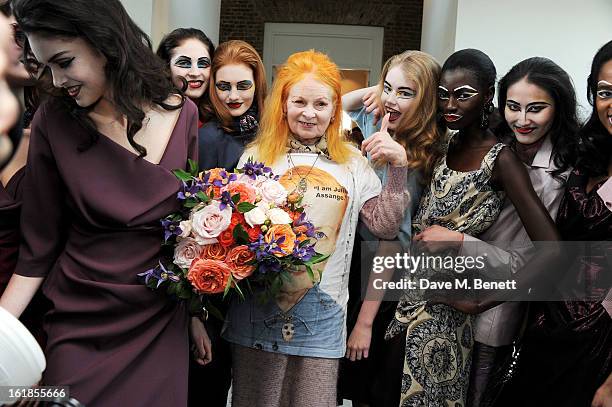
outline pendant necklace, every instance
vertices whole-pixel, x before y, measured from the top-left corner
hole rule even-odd
[[[314,167],[318,160],[320,153],[317,153],[317,156],[315,160],[308,171],[305,176],[301,176],[298,182],[293,181],[293,170],[296,166],[291,158],[291,154],[287,154],[288,163],[290,166],[289,178],[294,184],[296,186],[292,192],[297,192],[301,198],[307,191],[308,187],[307,178],[312,171]]]

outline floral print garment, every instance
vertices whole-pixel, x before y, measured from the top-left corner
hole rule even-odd
[[[386,336],[390,338],[406,330],[406,348],[401,391],[400,406],[445,406],[464,407],[471,364],[471,352],[473,344],[472,317],[443,304],[430,305],[422,301],[412,301],[407,297],[398,303],[395,317],[388,328]],[[475,235],[482,233],[495,222],[503,205],[504,193],[493,189],[490,182],[495,161],[504,144],[498,143],[493,146],[484,157],[479,169],[467,172],[454,171],[446,165],[446,156],[440,160],[434,171],[429,188],[425,191],[413,223],[414,234],[432,225],[439,225],[449,229]]]

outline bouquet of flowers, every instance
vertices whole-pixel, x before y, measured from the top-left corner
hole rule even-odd
[[[182,188],[176,197],[181,203],[181,210],[161,220],[164,231],[164,245],[170,248],[172,260],[160,261],[157,266],[140,274],[147,286],[154,289],[166,288],[169,294],[188,301],[191,311],[201,309],[204,296],[234,291],[242,297],[245,284],[250,291],[251,283],[263,286],[264,297],[275,296],[294,271],[306,269],[310,277],[314,281],[313,265],[326,260],[328,256],[316,252],[314,246],[321,235],[307,219],[300,195],[294,192],[289,194],[270,169],[263,164],[249,159],[241,169],[231,172],[218,168],[199,173],[197,163],[189,160],[189,171],[173,170],[175,175],[182,183]]]

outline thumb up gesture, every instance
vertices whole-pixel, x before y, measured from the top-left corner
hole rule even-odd
[[[407,164],[407,156],[404,147],[395,141],[388,132],[388,127],[390,114],[388,112],[383,118],[380,131],[377,132],[367,139],[363,141],[361,149],[363,154],[369,154],[371,159],[374,161],[384,162],[396,167],[405,167]]]

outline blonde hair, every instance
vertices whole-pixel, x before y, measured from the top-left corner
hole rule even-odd
[[[265,102],[265,109],[262,115],[258,134],[251,146],[256,149],[258,158],[269,165],[273,164],[278,158],[286,153],[290,130],[285,115],[286,106],[290,89],[297,83],[307,76],[311,76],[330,88],[332,92],[332,101],[335,111],[326,133],[328,151],[332,160],[338,163],[345,163],[353,153],[353,149],[344,139],[341,131],[342,119],[341,92],[341,79],[340,72],[337,66],[327,55],[313,50],[292,54],[278,71],[271,92]]]
[[[217,71],[224,66],[232,64],[243,64],[249,67],[253,73],[255,89],[255,98],[254,103],[257,103],[259,116],[263,115],[264,101],[267,91],[267,87],[263,63],[257,51],[249,44],[240,40],[230,40],[219,45],[215,51],[211,66],[210,82],[208,89],[210,102],[213,109],[222,126],[228,131],[231,131],[233,118],[224,102],[220,100],[217,94],[215,84]]]
[[[402,115],[394,134],[395,140],[405,148],[408,160],[408,168],[421,170],[425,181],[429,179],[436,163],[441,155],[440,150],[438,146],[442,139],[444,132],[437,122],[437,90],[441,69],[437,61],[429,54],[419,51],[410,50],[393,56],[386,61],[382,71],[379,83],[379,89],[383,89],[385,79],[390,69],[396,66],[400,67],[406,79],[414,81],[416,85],[416,94],[414,102],[417,107],[408,114]]]

